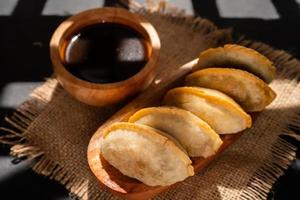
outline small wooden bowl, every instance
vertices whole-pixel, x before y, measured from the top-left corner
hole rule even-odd
[[[50,52],[52,64],[58,80],[66,90],[78,100],[91,105],[98,106],[102,106],[116,103],[123,100],[132,95],[148,87],[154,78],[156,73],[156,64],[159,56],[160,46],[160,39],[154,27],[147,21],[141,17],[124,9],[118,8],[111,8],[108,7],[104,8],[92,9],[80,13],[71,17],[65,21],[57,28],[52,37],[50,43]],[[66,47],[72,36],[85,27],[100,23],[115,23],[129,27],[141,34],[145,39],[147,44],[148,58],[147,64],[137,73],[131,77],[123,81],[104,84],[93,83],[78,78],[70,73],[64,66],[64,52]]]

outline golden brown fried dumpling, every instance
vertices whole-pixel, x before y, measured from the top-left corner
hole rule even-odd
[[[237,133],[247,128],[251,127],[252,121],[250,116],[231,98],[223,93],[216,90],[198,87],[179,87],[171,90],[166,94],[164,100],[164,104],[171,106],[175,106],[189,111],[193,113],[208,123],[217,133],[222,134],[226,134]]]
[[[186,77],[186,84],[190,86],[196,86],[208,88],[218,90],[226,94],[232,98],[247,112],[260,111],[262,110],[274,100],[276,96],[275,92],[264,82],[260,79],[254,75],[242,70],[227,68],[210,68],[199,70],[191,74]]]
[[[194,170],[190,163],[192,163],[188,156],[173,142],[173,140],[158,133],[159,131],[144,125],[128,123],[122,122],[124,123],[116,123],[107,128],[104,134],[104,138],[101,142],[101,153],[106,160],[125,175],[139,180],[149,186],[163,186],[170,185],[179,181],[181,181],[190,176],[194,175]]]
[[[160,130],[169,134],[179,141],[187,152],[189,156],[194,157],[207,157],[215,154],[221,145],[222,141],[217,133],[204,121],[190,112],[185,110],[173,107],[153,107],[149,108],[145,108],[138,111],[132,116],[130,117],[129,122],[147,125]]]
[[[224,47],[212,48],[205,51],[200,54],[198,62],[194,70],[196,70],[211,67],[219,67],[236,68],[240,69],[245,70],[259,77],[265,81],[265,82],[270,83],[274,78],[276,73],[276,69],[271,61],[263,55],[253,49],[244,47],[245,46],[236,45],[230,44],[232,45],[225,45]]]

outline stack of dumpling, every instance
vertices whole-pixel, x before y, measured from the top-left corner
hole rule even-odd
[[[225,46],[204,51],[199,57],[198,63],[195,67],[193,72],[186,77],[186,86],[174,88],[167,92],[160,107],[153,107],[141,109],[130,117],[129,121],[116,123],[106,129],[101,144],[101,153],[106,160],[125,175],[139,180],[149,186],[163,186],[172,184],[193,175],[194,171],[190,157],[208,157],[214,155],[222,145],[221,134],[234,134],[251,127],[252,123],[251,116],[246,112],[254,112],[261,111],[274,100],[277,94],[267,85],[275,76],[275,67],[266,57],[251,49],[236,45],[225,45]]]

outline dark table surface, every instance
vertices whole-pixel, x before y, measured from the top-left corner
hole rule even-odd
[[[43,82],[45,77],[49,77],[52,73],[49,55],[49,48],[48,44],[51,36],[56,27],[68,16],[85,9],[102,6],[114,6],[117,1],[93,0],[84,1],[76,0],[0,0],[0,64],[2,71],[0,75],[0,115],[1,121],[0,126],[6,126],[4,116],[11,114],[18,104],[25,100],[32,89]],[[211,20],[221,27],[233,27],[235,35],[245,35],[250,39],[262,41],[277,48],[286,50],[299,59],[300,55],[300,0],[206,0],[173,0],[172,3],[192,14],[200,15]],[[0,199],[9,200],[21,199],[58,200],[75,199],[58,183],[47,179],[34,173],[30,168],[33,162],[16,160],[9,155],[9,146],[0,144]],[[269,199],[300,199],[299,187],[300,175],[300,159],[296,159],[291,166],[276,183],[269,195]],[[300,143],[290,138],[285,138],[299,147]],[[300,158],[299,150],[296,158]]]

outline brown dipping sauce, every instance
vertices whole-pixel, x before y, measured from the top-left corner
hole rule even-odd
[[[96,83],[108,83],[121,81],[129,78],[139,72],[144,67],[148,60],[148,53],[146,43],[146,41],[140,33],[120,24],[110,23],[103,23],[86,27],[71,38],[65,50],[64,64],[67,70],[75,76],[83,80]]]

